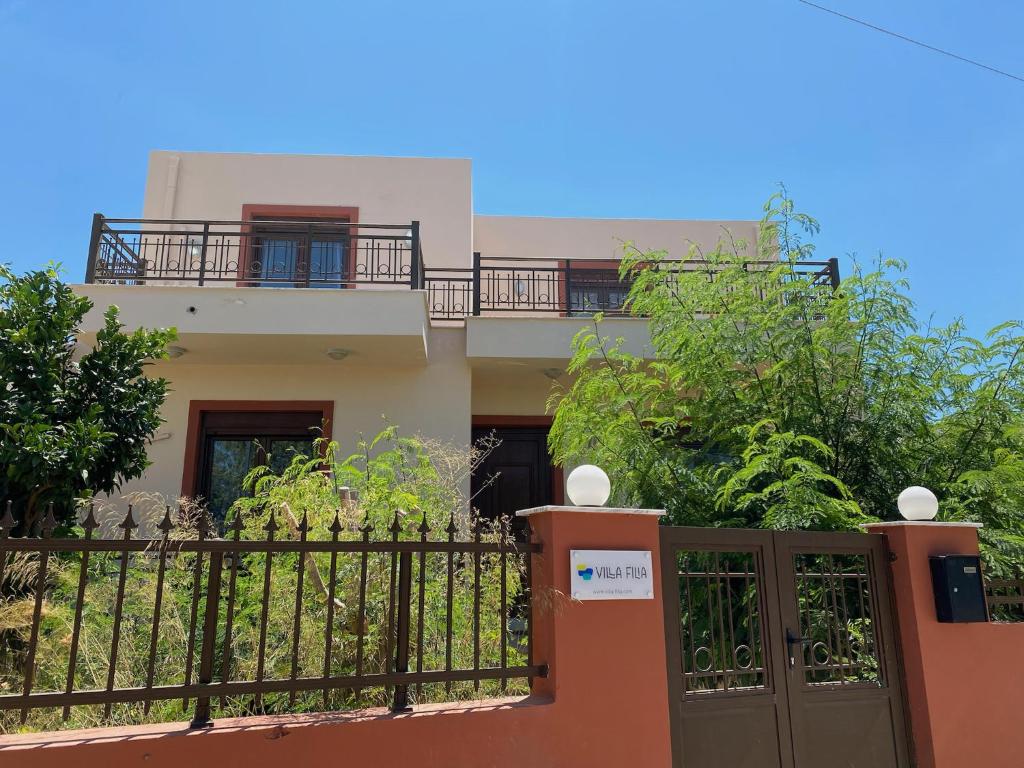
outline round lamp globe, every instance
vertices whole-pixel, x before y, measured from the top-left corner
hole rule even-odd
[[[934,519],[938,511],[939,504],[937,498],[933,492],[927,488],[920,486],[912,486],[903,490],[898,496],[897,505],[902,516],[909,521],[924,521]]]
[[[595,465],[586,464],[576,467],[569,475],[566,482],[566,491],[573,504],[577,506],[603,506],[609,497],[611,488],[609,479],[606,473]]]

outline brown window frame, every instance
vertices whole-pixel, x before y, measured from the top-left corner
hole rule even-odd
[[[204,417],[208,414],[252,414],[259,413],[304,414],[318,416],[323,438],[330,440],[332,436],[334,401],[290,401],[194,400],[189,402],[189,411],[181,491],[182,496],[195,497],[201,489],[205,460],[204,445],[206,441],[204,425]],[[261,435],[265,433],[262,428],[255,431]],[[273,431],[266,434],[273,435]]]
[[[354,226],[359,220],[359,208],[354,206],[323,206],[245,203],[241,208],[243,252],[238,264],[238,285],[242,287],[259,285],[260,279],[258,275],[254,275],[251,267],[256,249],[255,242],[261,233],[260,223],[268,221],[285,222],[314,222],[326,224],[347,224],[345,237],[347,241],[345,273],[339,281],[339,287],[350,287],[355,276],[358,241],[358,228]],[[308,285],[308,266],[304,280],[300,277],[293,282]],[[280,229],[281,234],[288,232],[286,223]],[[295,232],[301,233],[303,229],[297,223]],[[274,234],[273,230],[264,230],[264,234]],[[281,282],[281,287],[288,286],[289,282]]]
[[[617,276],[622,260],[563,259],[559,261],[559,266],[565,278],[559,281],[559,298],[562,309],[560,315],[564,317],[585,317],[590,316],[597,312],[607,312],[608,310],[599,308],[592,311],[581,309],[577,310],[572,308],[571,303],[572,290],[574,286],[579,288],[588,284],[586,276],[588,272],[600,275],[602,279],[599,285],[603,289],[610,289],[610,284],[604,279],[605,275],[611,273]],[[616,281],[628,291],[630,285],[629,281]],[[623,309],[613,310],[614,315],[626,314]]]

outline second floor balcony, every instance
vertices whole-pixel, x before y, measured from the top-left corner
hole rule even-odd
[[[600,313],[625,315],[624,305],[630,289],[630,280],[620,278],[617,261],[581,259],[577,253],[568,258],[492,257],[476,252],[466,267],[431,267],[425,262],[419,223],[377,224],[320,219],[300,220],[251,219],[246,221],[115,219],[94,215],[85,283],[132,285],[232,286],[249,288],[374,289],[425,290],[430,318],[436,321],[463,321],[466,317],[510,315],[579,317]],[[839,280],[837,259],[800,263],[798,273],[825,288],[836,288]],[[709,269],[708,263],[690,260],[673,262],[681,271]],[[752,268],[772,266],[772,262],[749,262]]]

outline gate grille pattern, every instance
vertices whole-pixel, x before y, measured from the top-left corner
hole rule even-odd
[[[760,569],[757,556],[751,552],[679,551],[677,557],[679,583],[681,656],[683,668],[684,696],[716,691],[763,690],[769,685],[764,652]]]
[[[873,617],[875,613],[868,558],[863,554],[821,554],[799,553],[794,555],[795,590],[799,610],[801,637],[792,639],[791,646],[798,644],[802,647],[802,662],[805,683],[815,685],[881,684],[879,664]]]

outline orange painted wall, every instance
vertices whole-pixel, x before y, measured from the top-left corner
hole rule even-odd
[[[550,664],[549,678],[536,681],[534,695],[524,699],[423,707],[411,714],[393,715],[381,710],[352,713],[220,720],[210,730],[190,732],[180,724],[35,735],[0,737],[0,765],[21,768],[97,768],[109,766],[255,768],[307,765],[414,766],[425,768],[482,768],[487,766],[668,768],[671,763],[661,588],[655,568],[655,594],[652,600],[570,602],[569,549],[651,549],[653,563],[659,562],[657,517],[597,512],[547,511],[530,518],[545,551],[534,559],[533,576],[541,608],[536,616],[535,659]]]
[[[901,635],[908,704],[918,768],[1020,768],[1024,762],[1024,624],[973,623],[957,624],[937,622],[928,557],[940,554],[978,554],[977,532],[973,527],[922,523],[871,526],[873,531],[886,533],[895,560],[892,564],[895,606]]]

